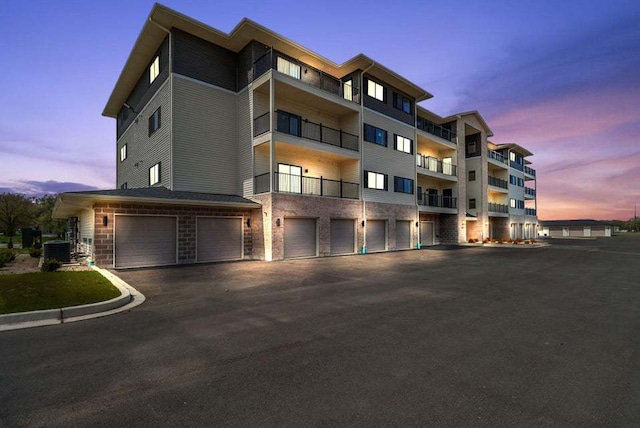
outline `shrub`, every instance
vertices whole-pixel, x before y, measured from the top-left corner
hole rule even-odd
[[[36,249],[41,249],[42,247],[42,243],[40,242],[36,242],[33,244],[33,248]]]
[[[29,249],[29,253],[31,257],[38,258],[42,255],[42,250],[39,248],[34,247]]]
[[[14,261],[16,256],[15,251],[14,251],[10,249],[3,249],[1,250],[0,251],[0,261],[2,261],[4,265],[5,265]]]
[[[61,267],[61,262],[55,259],[45,259],[43,263],[41,269],[41,271],[46,272],[53,272],[57,270],[57,269]]]

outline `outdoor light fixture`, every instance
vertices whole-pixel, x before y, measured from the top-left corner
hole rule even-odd
[[[418,227],[419,227],[419,222],[416,221],[415,226]]]
[[[279,227],[280,227],[281,223],[280,218],[279,218],[277,219],[276,220],[276,226]]]
[[[103,226],[105,226],[105,228],[108,224],[108,216],[103,216]]]
[[[363,221],[361,223],[363,228],[365,225],[365,220],[361,220]]]
[[[139,113],[135,111],[129,104],[125,102],[124,104],[123,102],[123,106],[129,109],[134,113],[136,114]]]
[[[247,219],[246,223],[247,227],[249,227],[250,229],[251,225],[251,219],[249,219],[251,218]]]

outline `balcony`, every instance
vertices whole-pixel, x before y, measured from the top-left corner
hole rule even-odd
[[[527,166],[524,166],[524,170],[525,174],[527,174],[534,177],[536,176],[536,170]]]
[[[530,208],[525,208],[525,215],[530,216],[536,216],[536,209]]]
[[[488,205],[488,211],[490,212],[508,214],[509,210],[509,209],[508,205],[504,204],[495,203],[489,202]]]
[[[253,63],[253,72],[252,81],[254,81],[269,70],[272,69],[286,75],[299,80],[304,83],[335,95],[345,100],[359,104],[360,100],[359,89],[349,84],[350,80],[344,82],[340,79],[336,78],[295,59],[287,57],[272,49],[265,54]]]
[[[453,143],[456,144],[456,133],[440,125],[438,125],[428,120],[421,117],[417,117],[416,127],[428,133],[444,139]]]
[[[274,172],[273,189],[274,192],[339,198],[352,199],[359,199],[359,184],[338,180],[327,179],[323,177],[312,177]],[[254,194],[266,193],[270,191],[270,173],[266,173],[254,177]]]
[[[500,163],[504,164],[508,166],[508,161],[506,157],[500,153],[496,151],[489,149],[488,152],[488,158],[496,161]]]
[[[264,114],[255,118],[254,121],[253,132],[253,136],[256,137],[270,131],[270,113],[268,112]]]
[[[430,156],[421,155],[419,152],[417,155],[417,166],[426,169],[426,170],[451,176],[457,176],[457,166]]]
[[[505,180],[496,177],[490,176],[488,176],[488,185],[504,189],[508,189],[508,182]]]
[[[531,188],[525,187],[525,195],[528,196],[535,198],[536,196],[536,190]]]
[[[427,191],[422,193],[418,193],[418,205],[423,206],[433,207],[440,208],[457,209],[457,198],[450,196],[429,194]]]

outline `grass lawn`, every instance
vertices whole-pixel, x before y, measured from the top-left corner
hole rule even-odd
[[[108,300],[120,296],[120,291],[98,272],[92,271],[79,271],[75,272],[36,272],[32,273],[0,275],[0,314],[58,308],[85,304]]]

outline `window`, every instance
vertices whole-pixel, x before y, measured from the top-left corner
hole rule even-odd
[[[127,182],[124,182],[120,187],[120,189],[127,189],[128,187],[128,186]]]
[[[353,82],[351,78],[343,83],[343,98],[349,101],[353,101]]]
[[[159,108],[149,117],[149,136],[151,136],[156,130],[160,128],[161,124],[161,107],[157,107]]]
[[[121,162],[125,160],[127,157],[127,144],[125,144],[121,147],[120,152],[120,160]]]
[[[520,187],[524,187],[524,179],[522,178],[517,178],[517,185]]]
[[[298,166],[278,163],[278,187],[277,191],[281,192],[302,193],[302,168]]]
[[[388,190],[387,175],[379,173],[373,172],[365,171],[365,177],[364,175],[365,183],[365,188],[381,190]]]
[[[387,147],[387,131],[364,123],[364,140],[370,142],[381,145]]]
[[[157,163],[149,169],[149,185],[152,186],[160,182],[160,163]]]
[[[470,199],[469,200],[469,209],[476,209],[476,199],[474,198]]]
[[[394,92],[393,97],[393,104],[395,108],[400,110],[404,112],[404,113],[411,114],[411,101],[409,98],[405,97],[402,95]]]
[[[282,72],[280,73],[286,74],[297,79],[301,79],[301,69],[300,65],[294,63],[281,57],[277,57],[277,71]]]
[[[385,91],[383,86],[377,83],[370,80],[368,80],[368,84],[367,93],[369,96],[384,102],[384,97]]]
[[[468,180],[471,181],[475,181],[476,179],[476,171],[474,170],[470,170],[468,174]]]
[[[399,135],[395,135],[395,149],[406,153],[411,154],[413,153],[412,146],[412,140],[401,136]]]
[[[510,207],[512,208],[516,208],[516,200],[512,198],[510,200]]]
[[[159,56],[156,56],[154,60],[151,64],[149,70],[149,84],[153,83],[160,73],[159,58]]]
[[[401,193],[413,194],[414,185],[414,181],[411,179],[396,176],[394,179],[394,191]]]
[[[277,131],[297,136],[301,136],[301,117],[296,115],[291,114],[284,111],[277,111]]]
[[[516,156],[515,152],[509,152],[509,157],[510,161],[515,162],[516,160]]]
[[[514,175],[510,175],[510,181],[509,179],[510,184],[515,185],[517,185],[517,179]]]
[[[476,143],[474,142],[470,142],[467,144],[468,154],[475,154],[476,152]]]

